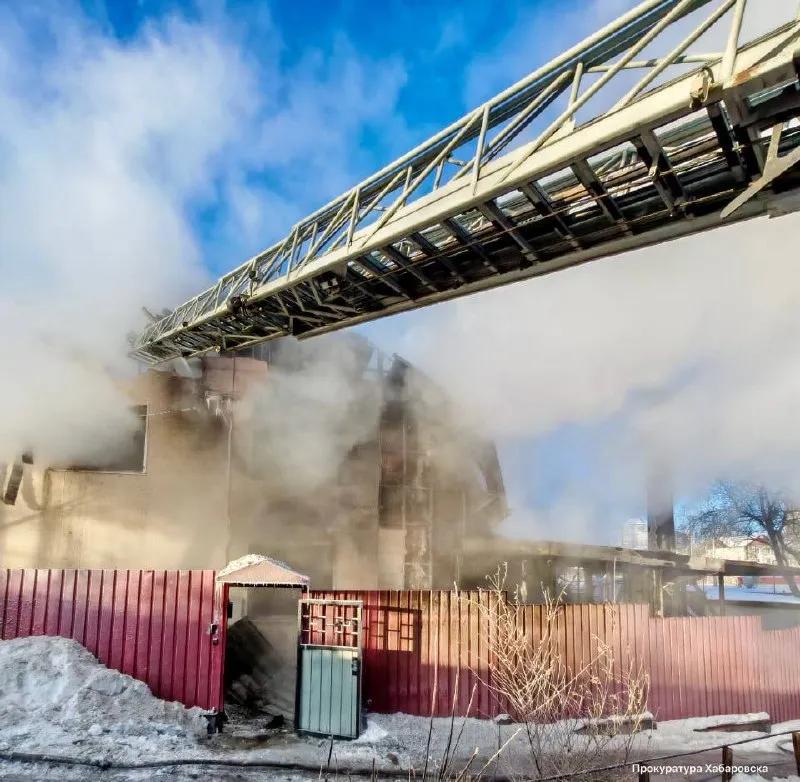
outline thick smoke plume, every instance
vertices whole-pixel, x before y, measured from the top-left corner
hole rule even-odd
[[[7,456],[31,448],[39,461],[89,460],[113,447],[129,422],[124,401],[115,379],[135,370],[126,360],[126,333],[143,325],[142,304],[157,308],[175,300],[203,282],[198,253],[183,209],[206,183],[198,176],[229,139],[246,72],[216,40],[177,22],[149,34],[132,46],[116,44],[64,17],[48,22],[60,28],[56,40],[41,56],[33,30],[49,27],[42,19],[18,19],[7,12],[0,18],[0,114],[0,153],[4,162],[0,170],[0,268],[4,282],[0,294],[0,359],[4,368],[0,400],[0,442]],[[205,95],[193,88],[199,81],[205,85]],[[187,118],[197,131],[187,132]]]
[[[381,401],[381,390],[375,375],[365,371],[372,349],[365,343],[335,334],[304,342],[288,339],[277,342],[265,382],[254,387],[245,399],[247,427],[252,431],[252,446],[242,460],[252,474],[284,497],[312,499],[314,493],[335,481],[345,457],[358,444],[372,441],[376,434]]]
[[[154,310],[177,303],[207,282],[190,215],[202,207],[217,206],[230,227],[215,236],[227,253],[218,263],[226,269],[292,223],[299,205],[279,193],[248,188],[248,173],[263,169],[316,196],[309,209],[323,200],[298,173],[299,163],[333,195],[356,179],[346,153],[363,125],[406,129],[392,112],[405,75],[399,63],[359,63],[344,44],[335,53],[335,69],[317,51],[291,74],[291,105],[279,104],[286,85],[277,65],[280,44],[266,19],[258,30],[263,60],[257,66],[243,59],[241,42],[223,21],[160,20],[123,43],[72,14],[20,5],[0,10],[0,274],[0,362],[0,461],[31,448],[39,463],[90,461],[112,449],[130,423],[118,381],[135,370],[125,358],[127,333],[143,326],[142,303]],[[792,251],[799,230],[796,217],[733,227],[469,298],[415,316],[400,352],[424,362],[445,389],[463,398],[471,419],[511,445],[581,429],[592,442],[601,470],[577,472],[539,520],[551,532],[555,522],[608,523],[612,508],[641,494],[642,461],[654,452],[672,464],[679,490],[692,491],[720,473],[738,473],[797,487],[800,441],[795,412],[800,384],[796,311],[800,286]],[[277,372],[261,413],[268,433],[286,444],[264,465],[291,483],[300,466],[322,480],[346,444],[359,442],[363,420],[350,416],[362,401],[358,390],[341,387],[342,374],[324,362],[298,374],[305,396],[298,396],[295,381]],[[494,71],[481,70],[480,56],[470,68],[471,101],[487,95],[473,81],[499,89],[536,65],[537,41],[502,41],[499,49],[524,55],[515,65],[488,51]],[[523,454],[507,467],[523,488],[541,467]],[[594,4],[585,24],[592,26],[626,9],[629,3]],[[309,418],[288,423],[289,400],[305,399]],[[748,36],[755,7],[786,16],[787,2],[749,4]],[[534,25],[518,24],[512,35],[541,35]],[[332,398],[344,413],[340,422],[330,411]],[[325,447],[309,447],[315,427]],[[568,46],[583,32],[569,27]]]
[[[84,17],[78,3],[54,7],[23,3],[0,8],[0,237],[0,356],[4,377],[0,393],[0,464],[24,450],[34,450],[38,464],[92,462],[109,454],[133,424],[117,381],[137,370],[126,358],[128,333],[146,325],[142,305],[157,314],[209,284],[208,265],[224,271],[265,246],[303,212],[348,185],[364,162],[352,139],[371,124],[391,120],[397,93],[405,79],[401,62],[363,59],[341,36],[330,50],[303,52],[288,65],[281,59],[284,45],[265,8],[247,17],[247,26],[215,6],[202,7],[190,20],[179,16],[156,17],[121,40],[107,26]],[[384,85],[379,97],[371,93],[374,78]]]
[[[519,531],[569,528],[576,534],[599,535],[586,527],[603,526],[605,538],[614,538],[623,519],[602,515],[611,506],[642,506],[645,465],[655,459],[670,465],[678,494],[698,491],[717,476],[731,475],[776,483],[800,494],[800,419],[797,415],[800,383],[800,321],[797,316],[800,282],[792,249],[800,235],[800,219],[794,216],[742,224],[650,248],[454,302],[430,315],[423,328],[411,329],[405,343],[434,372],[462,399],[471,419],[483,422],[488,432],[512,445],[504,453],[513,454],[521,441],[559,441],[562,454],[579,430],[594,452],[594,472],[585,474],[565,459],[563,487],[548,506],[520,516]],[[531,463],[511,466],[518,483],[533,483],[546,465]]]

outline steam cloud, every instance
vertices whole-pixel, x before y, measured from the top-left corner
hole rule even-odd
[[[155,312],[173,306],[209,283],[209,260],[199,248],[197,216],[213,212],[213,226],[204,228],[203,247],[227,269],[261,248],[305,209],[351,183],[360,152],[345,145],[358,131],[378,121],[392,121],[394,104],[405,77],[400,63],[359,57],[342,37],[331,51],[312,51],[287,68],[278,60],[283,44],[264,9],[248,19],[248,29],[210,7],[193,22],[177,16],[154,19],[124,42],[108,34],[108,29],[83,17],[77,4],[49,8],[19,4],[0,9],[0,192],[0,274],[0,359],[4,368],[0,400],[0,463],[31,448],[38,463],[89,462],[113,449],[133,423],[118,382],[137,370],[127,359],[127,334],[144,326],[143,305]],[[286,184],[279,192],[249,177],[254,171]],[[378,97],[369,91],[372,78],[380,78],[384,87]],[[258,47],[250,46],[249,35],[258,36]]]
[[[444,305],[409,324],[397,349],[424,366],[464,403],[467,417],[499,440],[512,514],[504,531],[510,534],[619,544],[621,523],[630,515],[643,513],[646,475],[651,460],[670,466],[676,493],[690,499],[719,474],[764,481],[800,496],[798,428],[795,411],[800,379],[794,367],[798,349],[794,307],[800,283],[789,252],[798,233],[797,217],[735,226]],[[546,59],[633,7],[635,2],[590,2],[544,38],[541,31],[552,11],[531,7],[520,12],[520,20],[495,47],[470,58],[465,81],[465,103],[470,107],[529,71],[531,50]],[[794,18],[795,9],[780,0],[767,0],[747,7],[739,40],[749,41]],[[710,12],[703,7],[663,33],[641,53],[643,57],[662,57]],[[577,114],[581,121],[609,108],[642,74],[622,74]],[[728,23],[719,23],[698,40],[693,51],[723,51],[728,33]],[[656,84],[692,67],[687,65],[668,70]],[[535,123],[516,143],[528,141],[542,128]]]
[[[308,167],[332,194],[353,182],[352,164],[342,152],[356,128],[369,123],[406,131],[392,111],[405,75],[398,63],[359,63],[345,45],[335,52],[339,72],[346,74],[346,90],[320,65],[318,53],[292,73],[294,104],[274,110],[282,81],[272,54],[257,66],[243,60],[237,34],[219,20],[190,23],[174,17],[153,25],[123,44],[75,16],[20,8],[0,10],[0,273],[0,359],[4,368],[0,396],[0,459],[32,447],[39,461],[89,460],[107,450],[129,423],[117,380],[134,370],[125,359],[127,333],[142,326],[141,306],[170,307],[207,282],[189,214],[197,207],[223,203],[225,266],[255,250],[296,216],[281,196],[247,187],[247,172],[271,159],[279,176],[315,150]],[[446,390],[463,398],[470,420],[510,442],[534,439],[575,426],[588,430],[605,462],[602,474],[580,475],[543,514],[520,516],[519,528],[529,534],[570,518],[582,529],[610,521],[597,510],[640,491],[642,454],[654,449],[672,463],[680,489],[691,491],[719,473],[738,472],[797,487],[800,443],[796,413],[800,376],[797,306],[800,283],[792,253],[799,222],[794,217],[733,227],[473,297],[415,316],[400,347],[403,353],[427,365]],[[308,438],[286,430],[284,400],[296,397],[291,382],[277,374],[265,425],[289,444],[280,472],[301,461],[308,467]],[[305,432],[321,426],[331,450],[317,449],[310,465],[322,475],[347,440],[358,441],[361,432],[332,422],[320,397]],[[489,51],[495,70],[486,74],[479,59],[470,67],[469,82],[505,84],[529,69],[536,46],[515,42],[500,47],[526,56],[511,68]],[[333,381],[325,366],[300,378],[316,397]],[[271,52],[279,47],[267,19],[259,30]],[[382,90],[374,95],[365,76],[380,69]],[[359,395],[335,386],[348,411]],[[518,468],[521,483],[537,466]],[[276,151],[275,138],[290,139]]]
[[[141,305],[164,306],[203,282],[198,252],[184,213],[186,204],[206,182],[197,177],[230,137],[246,72],[217,41],[177,22],[129,47],[114,44],[67,18],[53,19],[49,24],[62,26],[54,48],[38,61],[32,27],[43,20],[29,19],[28,33],[8,11],[0,24],[0,106],[4,120],[0,129],[2,208],[0,212],[0,265],[4,282],[0,298],[0,358],[5,369],[0,400],[0,442],[8,456],[30,447],[43,462],[93,458],[114,445],[130,421],[115,379],[134,370],[126,361],[126,333],[143,325]],[[205,96],[193,89],[198,79],[208,87]],[[186,120],[191,117],[196,132],[186,132]]]
[[[800,281],[792,248],[800,234],[800,218],[792,216],[741,224],[602,261],[447,304],[431,315],[424,329],[411,327],[404,347],[417,355],[463,402],[468,416],[508,443],[559,436],[567,442],[577,426],[599,451],[599,474],[585,475],[573,469],[573,483],[546,509],[517,516],[517,532],[541,532],[556,519],[578,534],[615,540],[623,518],[601,517],[611,497],[623,505],[643,498],[644,464],[655,455],[671,465],[678,492],[691,493],[721,474],[772,482],[800,492],[800,419],[797,414],[800,385],[800,321],[797,317]],[[529,484],[541,465],[527,465]]]
[[[380,386],[364,370],[371,349],[365,344],[335,334],[304,342],[283,340],[276,344],[276,355],[266,382],[255,387],[245,400],[253,436],[252,452],[244,455],[249,468],[260,480],[289,498],[311,498],[318,490],[333,482],[342,463],[354,445],[374,439],[380,411]]]

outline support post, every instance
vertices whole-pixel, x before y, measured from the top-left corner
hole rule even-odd
[[[534,573],[538,578],[542,593],[542,600],[548,599],[555,600],[559,597],[557,582],[557,575],[556,564],[552,558],[540,559],[536,562]]]
[[[722,764],[723,768],[721,778],[723,782],[731,782],[732,778],[733,754],[733,749],[729,746],[724,746],[722,749]]]
[[[792,742],[797,771],[800,776],[800,732],[794,732],[792,735]]]
[[[652,584],[651,611],[654,616],[663,617],[664,615],[662,572],[660,568],[654,568],[651,570],[652,576]]]
[[[476,192],[480,175],[481,167],[490,115],[490,107],[488,103],[483,108],[481,127],[476,148],[472,172],[472,195]]]
[[[738,43],[746,4],[746,0],[737,0],[734,10],[721,68],[721,73],[723,82],[728,80],[733,74],[734,65],[738,48]]]
[[[717,575],[718,581],[718,589],[719,611],[720,616],[726,616],[725,589],[724,575],[720,573]]]
[[[573,77],[568,105],[571,106],[575,104],[577,100],[581,81],[584,70],[584,65],[583,61],[579,61],[576,66]],[[574,113],[570,117],[574,122]]]

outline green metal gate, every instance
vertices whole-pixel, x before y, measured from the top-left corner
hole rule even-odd
[[[298,608],[298,680],[296,714],[297,729],[303,732],[340,738],[358,738],[361,726],[360,704],[361,698],[361,621],[363,605],[361,601],[301,599]]]

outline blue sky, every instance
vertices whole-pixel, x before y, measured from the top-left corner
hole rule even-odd
[[[311,100],[315,89],[324,92],[319,110],[308,115],[322,124],[341,125],[340,115],[354,110],[354,103],[379,104],[375,114],[355,107],[356,119],[328,153],[339,158],[338,165],[317,166],[313,158],[302,173],[273,165],[269,155],[248,162],[242,175],[251,189],[282,200],[279,217],[232,245],[223,192],[190,205],[190,217],[202,240],[205,264],[216,274],[225,271],[274,241],[292,222],[417,143],[486,98],[510,84],[633,3],[616,0],[574,0],[489,3],[471,0],[461,3],[388,0],[380,3],[352,0],[348,2],[190,2],[82,0],[82,13],[104,33],[129,46],[166,20],[177,17],[201,26],[212,26],[233,43],[261,81],[258,85],[269,98],[259,112]],[[273,139],[277,159],[286,139]],[[347,88],[356,71],[359,88]],[[318,172],[321,178],[312,185],[310,179]]]

